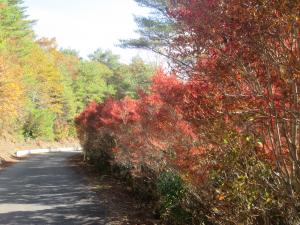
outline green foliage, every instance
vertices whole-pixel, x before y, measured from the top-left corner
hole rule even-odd
[[[32,21],[27,20],[24,12],[24,8],[20,7],[21,1],[0,0],[0,50],[6,49],[13,53],[15,53],[21,56],[25,54],[29,51],[28,47],[29,47],[32,36],[32,32],[31,27]]]
[[[67,56],[73,56],[79,58],[79,52],[76,50],[75,49],[61,48],[60,51],[61,53]]]
[[[113,86],[115,90],[115,95],[114,93],[115,98],[120,99],[126,96],[129,96],[135,99],[138,95],[138,90],[142,90],[147,92],[149,87],[151,83],[151,78],[154,74],[156,69],[155,65],[148,64],[143,61],[139,56],[134,57],[129,65],[122,64],[115,70],[114,70],[112,75],[108,79],[108,83]]]
[[[159,177],[157,186],[161,196],[166,197],[166,202],[171,203],[180,199],[184,196],[185,190],[183,186],[183,182],[179,175],[174,172],[163,172]]]
[[[61,68],[61,70],[63,77],[62,83],[63,87],[63,99],[62,103],[63,103],[62,113],[61,117],[65,120],[68,121],[72,121],[74,117],[76,114],[76,101],[75,94],[72,87],[73,83],[73,81],[71,78],[70,74],[63,68]]]
[[[53,128],[54,126],[55,114],[52,112],[46,109],[40,109],[35,108],[31,109],[27,116],[25,120],[25,123],[23,127],[23,134],[25,138],[30,138],[34,139],[41,138],[47,140],[53,140],[54,138]]]
[[[125,93],[126,96],[137,97],[137,93],[136,95],[138,89],[142,90],[147,91],[151,83],[151,78],[153,75],[155,71],[155,67],[151,65],[147,64],[139,57],[135,57],[134,59],[133,57],[131,64],[129,64],[128,69],[128,76],[124,78],[124,83],[128,85],[128,87]]]
[[[151,13],[147,16],[138,16],[134,18],[138,26],[138,32],[141,37],[137,39],[121,40],[121,46],[128,48],[137,48],[142,49],[151,50],[162,55],[167,56],[167,52],[165,47],[169,44],[170,39],[176,30],[174,21],[168,16],[167,8],[168,4],[166,0],[135,0],[139,5],[151,9]]]
[[[23,133],[25,138],[37,138],[61,140],[75,135],[73,120],[75,115],[79,113],[87,104],[93,101],[100,102],[110,96],[136,95],[136,90],[139,85],[144,89],[149,82],[149,77],[153,70],[141,60],[136,60],[133,66],[120,63],[119,57],[109,50],[103,51],[99,49],[90,55],[90,60],[84,60],[80,58],[77,51],[72,49],[64,49],[58,50],[55,39],[42,38],[37,40],[34,39],[34,34],[31,28],[32,21],[26,20],[25,9],[22,5],[22,1],[16,0],[0,0],[0,133],[7,132],[13,134]]]
[[[112,70],[115,70],[122,64],[118,61],[120,60],[120,56],[115,54],[110,50],[103,51],[102,49],[97,49],[94,53],[89,55],[90,60],[98,62],[107,66]]]
[[[27,19],[22,0],[0,0],[0,133],[7,132],[13,134],[23,133],[25,138],[32,138],[55,139],[59,140],[67,138],[75,134],[73,120],[74,116],[78,113],[91,101],[101,102],[109,96],[120,97],[127,95],[136,97],[138,88],[146,90],[150,82],[150,77],[154,71],[153,66],[145,64],[140,58],[135,58],[130,65],[123,64],[119,61],[120,57],[109,50],[104,51],[99,49],[90,55],[90,60],[81,59],[77,51],[72,49],[64,49],[58,50],[55,39],[42,38],[37,40],[34,39],[34,34],[31,27],[33,22]]]
[[[108,79],[112,74],[111,70],[106,66],[100,63],[93,61],[94,62],[84,61],[80,65],[79,72],[78,76],[74,83],[74,90],[76,98],[77,106],[77,112],[81,111],[87,104],[93,101],[99,102],[103,101],[105,97],[109,96],[114,94],[114,90],[112,86],[107,84],[106,79]]]
[[[181,224],[188,223],[191,217],[188,212],[183,209],[181,205],[186,193],[186,188],[184,187],[184,183],[180,176],[177,173],[170,171],[161,174],[158,179],[157,186],[158,191],[160,195],[161,209],[161,214],[162,218],[168,220],[168,221],[172,220],[172,224]]]
[[[219,224],[225,221],[231,221],[235,224],[239,223],[248,224],[262,224],[266,223],[273,224],[288,224],[289,219],[288,218],[290,213],[282,206],[287,203],[286,200],[291,201],[283,192],[279,194],[278,184],[276,181],[270,165],[257,157],[256,155],[251,155],[247,152],[240,149],[233,149],[225,155],[221,155],[216,158],[219,168],[211,171],[206,185],[206,189],[213,190],[213,195],[205,197],[207,203],[213,206],[212,211],[221,217],[215,216],[213,222]]]

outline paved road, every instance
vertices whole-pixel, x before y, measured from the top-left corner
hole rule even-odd
[[[75,153],[48,153],[50,154],[32,156],[28,159],[21,162],[0,172],[0,224],[3,225],[7,224],[11,225],[24,224],[94,224],[105,224],[105,211],[94,193],[88,189],[87,183],[82,176],[78,175],[66,161],[68,157]]]

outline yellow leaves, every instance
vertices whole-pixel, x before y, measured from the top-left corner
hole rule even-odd
[[[220,210],[218,208],[214,207],[212,208],[213,212],[218,213],[216,214],[220,213]]]
[[[3,54],[0,58],[0,100],[1,98],[0,105],[0,120],[1,124],[7,123],[21,115],[21,109],[24,105],[25,100],[24,93],[24,89],[21,82],[22,81],[21,76],[21,68],[12,64],[9,60],[9,56]]]
[[[53,113],[61,113],[63,105],[62,101],[63,101],[64,88],[62,84],[62,76],[59,70],[56,66],[52,55],[42,49],[38,46],[35,46],[29,55],[26,59],[26,72],[28,77],[35,82],[35,90],[38,94],[38,99],[36,100],[38,104],[50,109]],[[31,92],[32,83],[28,85],[29,91],[27,92]]]
[[[272,201],[272,199],[271,198],[267,198],[266,201],[266,203],[271,203]]]

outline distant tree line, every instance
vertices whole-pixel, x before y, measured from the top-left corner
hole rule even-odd
[[[121,63],[118,55],[113,54],[110,50],[103,50],[99,49],[89,56],[88,60],[80,58],[77,52],[71,49],[59,49],[54,39],[42,38],[37,40],[32,29],[33,21],[28,20],[22,2],[18,0],[0,0],[0,136],[5,136],[29,139],[61,140],[75,135],[73,120],[76,114],[83,110],[87,104],[93,101],[102,102],[106,97],[123,98],[126,94],[136,98],[137,87],[146,90],[150,82],[150,77],[154,72],[155,66],[147,64],[139,57],[134,57],[129,65]]]

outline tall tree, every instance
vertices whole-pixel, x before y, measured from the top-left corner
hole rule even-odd
[[[1,0],[0,3],[0,50],[5,48],[11,51],[16,52],[22,55],[26,54],[26,49],[28,52],[28,47],[30,44],[31,39],[32,41],[33,33],[31,27],[32,21],[27,20],[25,13],[25,8],[21,7],[23,1],[19,0]]]
[[[166,61],[172,69],[178,69],[178,65],[180,65],[182,69],[181,71],[184,75],[192,68],[191,64],[195,62],[195,58],[192,54],[183,56],[184,55],[176,54],[178,55],[171,54],[177,51],[180,52],[181,50],[181,46],[178,46],[174,40],[181,29],[182,23],[177,20],[170,14],[170,10],[177,5],[178,1],[174,0],[134,0],[141,6],[150,9],[150,13],[146,16],[136,16],[135,20],[138,26],[137,32],[141,37],[134,39],[120,40],[120,46],[126,48],[133,48],[149,50],[165,57]]]
[[[13,123],[17,125],[16,120],[24,116],[23,108],[25,104],[24,86],[23,83],[22,57],[27,53],[30,48],[31,30],[31,22],[26,20],[26,17],[24,13],[24,9],[20,6],[21,1],[17,1],[1,0],[0,3],[0,109],[1,117],[0,121],[1,125],[0,132],[4,130],[13,131],[18,126],[12,127]]]
[[[10,55],[4,54],[4,55],[0,53],[0,135],[5,130],[12,133],[17,128],[14,124],[16,120],[21,118],[24,114],[23,109],[25,105],[25,97],[24,87],[22,83],[22,73],[21,67],[12,63],[13,59]]]
[[[137,56],[133,58],[130,64],[128,65],[127,70],[127,75],[124,80],[124,83],[127,84],[127,88],[125,92],[125,95],[137,98],[137,91],[140,90],[147,92],[151,83],[151,78],[154,74],[156,69],[154,65],[148,64],[147,64],[143,61],[141,57]]]
[[[112,70],[116,70],[120,65],[119,59],[120,61],[120,56],[115,54],[110,50],[105,50],[105,51],[99,48],[93,53],[89,55],[89,59],[93,61],[95,61],[103,64],[107,66]]]
[[[147,16],[136,16],[135,20],[138,26],[137,34],[140,34],[140,38],[137,39],[121,40],[121,46],[129,48],[139,48],[153,51],[166,56],[167,52],[166,46],[170,45],[170,39],[174,34],[175,29],[174,25],[174,21],[168,16],[167,7],[167,0],[135,0],[139,5],[151,9],[151,13]]]
[[[82,110],[87,104],[93,101],[99,102],[103,101],[106,96],[114,94],[114,90],[112,86],[107,84],[106,80],[112,75],[112,71],[105,65],[94,61],[92,62],[86,61],[81,62],[78,76],[74,83],[74,91],[76,96],[76,100],[78,104],[77,109],[78,112]]]

